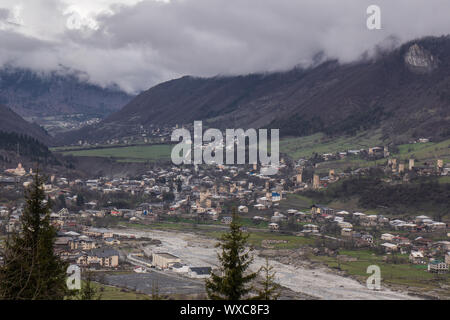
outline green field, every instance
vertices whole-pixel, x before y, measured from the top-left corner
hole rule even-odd
[[[150,300],[151,298],[150,296],[145,294],[131,291],[127,289],[123,289],[118,287],[107,285],[95,281],[91,281],[91,285],[95,291],[95,300]],[[72,296],[65,298],[71,300],[76,300],[80,298],[78,294],[74,296]],[[83,284],[86,282],[82,279]]]
[[[288,235],[276,232],[250,232],[249,235],[248,241],[250,245],[256,248],[262,248],[262,240],[283,240],[287,243],[279,243],[271,245],[276,249],[297,249],[314,243],[314,238],[296,236],[292,235]],[[211,231],[203,234],[209,237],[219,240],[223,232],[221,231]]]
[[[376,265],[380,267],[382,280],[382,284],[405,285],[428,290],[432,290],[439,287],[439,285],[450,285],[450,274],[438,275],[426,271],[427,266],[421,265],[413,265],[407,261],[407,255],[401,255],[407,262],[397,264],[387,263],[383,261],[383,256],[377,255],[367,250],[340,250],[339,254],[358,259],[355,261],[346,262],[342,261],[338,261],[336,257],[320,256],[311,256],[310,259],[324,263],[329,267],[334,268],[340,267],[345,272],[362,280],[366,279],[368,275],[366,272],[369,265]]]
[[[159,144],[157,145],[150,145],[134,146],[110,148],[104,148],[81,150],[63,151],[62,155],[70,155],[80,157],[102,157],[113,158],[121,162],[140,162],[164,160],[169,160],[171,155],[172,145],[166,144]]]
[[[377,131],[370,131],[361,133],[354,136],[346,136],[334,138],[328,138],[325,134],[321,133],[303,137],[290,138],[282,139],[280,142],[280,152],[285,153],[293,159],[305,158],[309,158],[315,153],[321,154],[326,153],[344,152],[350,149],[359,149],[382,145],[381,132]]]
[[[385,159],[372,160],[370,161],[362,159],[350,157],[339,160],[332,160],[319,163],[317,165],[315,172],[321,174],[328,174],[330,169],[334,169],[337,172],[343,172],[349,168],[353,170],[360,168],[376,166],[381,165],[388,161]]]
[[[443,177],[439,177],[438,180],[439,183],[450,183],[450,176],[441,176]]]
[[[426,143],[403,144],[398,146],[399,151],[395,154],[393,154],[393,157],[396,157],[402,160],[406,160],[410,158],[414,158],[420,161],[441,159],[446,160],[446,162],[450,161],[450,139],[437,143],[432,142]]]
[[[131,228],[142,229],[162,230],[179,231],[202,231],[222,229],[226,229],[229,227],[220,221],[213,221],[209,220],[205,221],[200,221],[198,222],[193,219],[188,219],[180,218],[176,221],[174,218],[164,221],[160,221],[145,225],[137,223],[124,222],[120,222],[119,225]],[[268,229],[268,222],[262,222],[258,224],[254,223],[251,218],[244,218],[246,217],[240,219],[240,222],[243,227],[249,227],[247,228],[266,230]]]
[[[311,206],[314,204],[312,199],[310,199],[304,196],[296,194],[287,194],[284,198],[280,203],[278,209],[284,211],[284,210],[293,209],[307,211],[309,211]]]
[[[311,158],[315,153],[320,154],[342,152],[352,149],[365,149],[375,146],[383,146],[383,142],[379,131],[368,131],[350,137],[346,136],[334,138],[327,137],[322,133],[318,133],[313,135],[302,137],[281,139],[280,144],[280,152],[284,153],[295,160],[302,158]],[[438,159],[443,159],[445,163],[450,162],[450,139],[441,142],[417,143],[399,145],[397,152],[391,154],[391,157],[398,158],[400,162],[412,158],[417,159],[416,165],[421,165],[428,161],[435,161]],[[348,157],[344,159],[328,161],[318,164],[315,172],[322,173],[327,173],[329,169],[334,169],[341,172],[348,168],[353,170],[357,168],[373,166],[384,163],[387,160],[383,159],[375,161],[368,161],[354,157]]]
[[[265,240],[281,240],[288,241],[285,243],[281,243],[270,245],[277,249],[296,249],[300,248],[304,246],[311,245],[314,243],[314,239],[312,238],[289,235],[280,234],[275,232],[271,233],[252,232],[251,234],[250,232],[249,243],[256,247],[261,247],[262,241]]]
[[[100,300],[150,300],[150,296],[141,293],[133,292],[128,290],[122,289],[112,286],[101,284],[96,282],[92,282],[94,287],[100,295]]]

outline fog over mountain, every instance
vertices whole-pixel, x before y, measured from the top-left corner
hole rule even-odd
[[[132,96],[128,95],[116,87],[104,88],[86,83],[86,75],[67,72],[67,70],[60,70],[64,72],[35,73],[28,69],[10,68],[7,67],[0,70],[0,103],[9,107],[23,117],[44,117],[48,116],[82,114],[92,117],[96,116],[102,118],[110,113],[118,110],[131,100]]]
[[[369,60],[356,63],[340,64],[335,61],[328,61],[313,68],[296,68],[287,72],[256,74],[240,76],[201,78],[187,76],[162,83],[138,95],[124,107],[97,124],[60,136],[62,142],[72,144],[80,140],[92,142],[105,142],[113,138],[120,139],[131,136],[141,136],[143,127],[191,124],[196,120],[206,121],[211,128],[280,128],[280,136],[299,136],[322,132],[332,135],[352,135],[359,131],[379,129],[387,140],[397,139],[405,142],[421,136],[431,137],[437,141],[447,138],[450,134],[450,36],[444,37],[429,37],[412,41],[391,52],[382,54],[374,61]]]
[[[137,92],[161,82],[185,75],[205,76],[245,74],[259,72],[288,70],[295,66],[308,66],[318,60],[335,59],[342,63],[358,60],[363,56],[371,56],[381,48],[389,49],[407,41],[425,36],[439,36],[450,32],[450,2],[446,0],[342,0],[338,2],[334,0],[174,0],[170,1],[106,0],[97,1],[53,0],[3,0],[0,5],[0,66],[7,65],[47,72],[67,68],[85,73],[90,83],[108,86],[115,83],[127,92]],[[370,31],[366,27],[366,8],[374,3],[381,8],[382,29]]]

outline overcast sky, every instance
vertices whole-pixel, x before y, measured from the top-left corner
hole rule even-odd
[[[10,64],[45,72],[59,69],[63,66],[85,72],[91,82],[105,86],[114,83],[130,92],[146,89],[160,82],[185,75],[208,76],[284,70],[300,65],[309,65],[316,54],[322,51],[327,58],[335,58],[344,63],[356,60],[365,52],[372,53],[376,45],[387,46],[427,35],[439,35],[450,34],[450,0],[235,0],[175,0],[169,1],[143,0],[0,0],[0,65]],[[377,4],[381,9],[382,30],[369,31],[366,26],[366,9],[371,4]]]

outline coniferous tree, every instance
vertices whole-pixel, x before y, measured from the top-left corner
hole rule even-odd
[[[56,230],[50,223],[50,203],[46,201],[46,197],[43,188],[43,178],[36,173],[34,181],[26,193],[26,204],[21,219],[21,231],[12,235],[7,241],[4,252],[4,264],[0,269],[0,298],[15,300],[28,300],[32,299],[49,300],[63,299],[67,293],[66,280],[66,264],[54,254],[53,246],[56,235]]]
[[[153,281],[152,284],[152,289],[151,300],[162,300],[163,298],[163,297],[160,293],[159,289],[159,285],[157,281]]]
[[[215,300],[239,300],[246,297],[252,289],[251,281],[256,277],[257,273],[252,273],[248,271],[249,267],[253,260],[249,249],[247,249],[248,239],[248,235],[242,232],[238,219],[235,208],[233,208],[232,219],[229,232],[222,235],[221,240],[217,247],[222,248],[222,252],[218,254],[218,258],[221,264],[220,270],[220,274],[211,273],[211,278],[206,281],[206,290],[209,298]]]
[[[273,266],[269,265],[268,259],[266,257],[266,261],[265,265],[260,268],[260,272],[262,273],[263,279],[259,283],[262,287],[259,291],[255,299],[260,300],[277,300],[279,296],[279,291],[280,287],[275,281],[276,272],[273,270]]]
[[[93,275],[92,271],[87,271],[86,274],[86,278],[83,282],[80,290],[78,296],[79,300],[100,300],[101,298],[101,294],[99,294],[97,289],[94,287],[93,280]]]
[[[84,206],[85,202],[84,197],[82,194],[78,194],[77,196],[76,203],[77,207],[81,207]]]

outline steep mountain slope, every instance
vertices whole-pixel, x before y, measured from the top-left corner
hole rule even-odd
[[[0,104],[0,168],[5,169],[15,165],[19,162],[29,165],[38,163],[42,165],[49,164],[55,165],[59,163],[50,151],[47,146],[52,143],[52,139],[43,128],[37,125],[26,121],[9,108]]]
[[[51,142],[52,138],[48,135],[46,131],[39,126],[35,124],[30,123],[26,121],[13,111],[9,108],[2,105],[0,105],[0,131],[8,133],[16,133],[20,135],[26,135],[39,141],[45,144],[49,144]]]
[[[113,112],[118,110],[131,100],[133,97],[116,88],[105,89],[82,81],[77,75],[72,73],[63,74],[53,73],[45,75],[40,75],[25,69],[18,69],[9,67],[0,70],[0,103],[8,106],[21,116],[41,116],[71,114],[79,114],[79,113],[103,117]]]
[[[35,139],[29,136],[12,132],[8,132],[0,131],[0,166],[7,165],[16,164],[20,162],[25,163],[30,163],[30,162],[42,164],[60,164],[51,152],[46,145]]]
[[[408,43],[389,53],[380,53],[376,59],[342,65],[332,60],[310,69],[295,69],[290,72],[229,77],[201,78],[185,77],[160,84],[139,95],[123,108],[96,125],[84,128],[65,137],[65,143],[79,140],[98,141],[129,135],[139,134],[140,126],[186,124],[198,120],[207,120],[209,126],[221,128],[254,127],[267,127],[280,128],[281,135],[304,135],[322,131],[332,135],[352,134],[359,130],[381,126],[386,137],[399,137],[424,136],[438,138],[450,136],[450,37],[433,38],[429,37]]]

